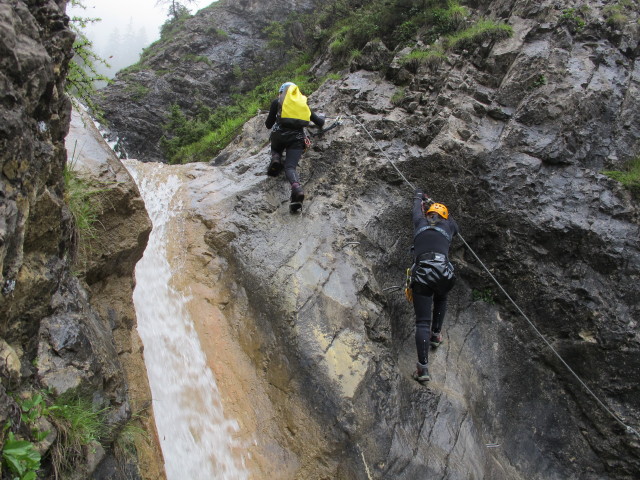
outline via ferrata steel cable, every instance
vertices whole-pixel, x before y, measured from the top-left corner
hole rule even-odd
[[[602,408],[609,415],[628,432],[634,434],[640,438],[640,433],[635,429],[623,421],[622,418],[605,405],[603,401],[598,397],[574,371],[522,310],[507,292],[461,235],[457,234],[465,246],[480,264],[497,286],[518,311],[525,319],[537,334],[551,350],[554,354],[589,394]],[[403,174],[359,119],[353,115],[345,116],[351,119],[365,131],[372,141],[393,167],[402,179],[415,191],[415,187]]]

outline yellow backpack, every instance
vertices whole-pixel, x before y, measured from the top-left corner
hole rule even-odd
[[[279,97],[279,122],[281,126],[289,128],[302,128],[308,126],[311,116],[311,112],[307,104],[307,97],[301,94],[298,86],[294,84],[286,85],[284,90]]]

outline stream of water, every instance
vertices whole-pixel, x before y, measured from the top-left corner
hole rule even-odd
[[[153,399],[154,413],[168,480],[207,480],[216,479],[241,480],[250,478],[243,462],[233,453],[240,448],[233,441],[233,434],[238,428],[237,422],[225,418],[217,385],[203,353],[197,333],[186,308],[188,298],[171,286],[172,271],[167,255],[167,246],[172,236],[171,222],[180,212],[180,203],[175,197],[181,183],[177,176],[163,172],[163,166],[142,164],[135,161],[124,161],[136,181],[153,224],[153,230],[143,257],[135,267],[136,285],[133,296],[137,317],[138,331],[144,345],[144,356]]]

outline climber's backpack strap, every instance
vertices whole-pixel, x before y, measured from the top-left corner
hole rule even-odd
[[[440,233],[450,242],[451,242],[452,238],[450,234],[445,230],[443,228],[436,226],[428,225],[422,227],[415,233],[414,238],[414,239],[421,233],[427,230],[434,230]]]

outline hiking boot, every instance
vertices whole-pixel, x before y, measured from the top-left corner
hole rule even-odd
[[[267,171],[267,175],[273,177],[275,177],[279,175],[283,168],[283,164],[278,160],[276,159],[272,159]]]
[[[302,188],[299,183],[293,183],[291,187],[292,188],[291,193],[291,202],[294,203],[302,203],[304,199],[304,192]]]
[[[430,380],[430,377],[426,363],[425,365],[424,365],[417,362],[416,366],[417,366],[416,370],[413,374],[413,379],[421,383],[425,382]]]
[[[434,332],[431,337],[430,339],[430,343],[433,348],[437,348],[443,341],[443,337],[441,333],[440,332],[436,333]]]

